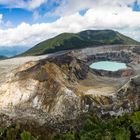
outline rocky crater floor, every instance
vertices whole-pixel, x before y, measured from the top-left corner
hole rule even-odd
[[[47,128],[55,129],[56,131],[60,131],[66,127],[65,129],[70,129],[68,124],[72,124],[72,120],[78,120],[81,115],[88,112],[94,115],[98,115],[99,117],[117,115],[123,114],[127,112],[130,113],[138,109],[140,105],[140,57],[136,50],[139,46],[116,46],[103,46],[96,48],[85,48],[87,49],[69,51],[53,54],[43,56],[29,57],[16,58],[0,61],[0,111],[1,115],[0,120],[1,124],[7,125],[13,122],[19,122],[25,125],[29,125],[29,121],[34,127],[41,127],[40,131],[44,131]],[[89,65],[94,62],[100,61],[105,60],[123,62],[127,64],[128,68],[120,71],[112,72],[91,69]]]

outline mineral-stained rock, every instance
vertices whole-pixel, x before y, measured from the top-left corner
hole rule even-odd
[[[83,59],[78,59],[77,54],[73,53],[68,53],[55,57],[53,57],[35,62],[29,62],[25,64],[13,71],[9,76],[8,81],[4,83],[0,88],[0,112],[6,115],[7,122],[11,122],[10,119],[13,122],[19,121],[26,125],[28,121],[32,122],[36,122],[37,125],[42,126],[42,128],[50,127],[54,129],[60,130],[67,126],[72,127],[65,124],[62,128],[62,124],[70,120],[78,120],[79,116],[84,113],[88,112],[101,116],[106,114],[115,115],[120,115],[125,112],[132,112],[140,107],[140,76],[135,77],[131,79],[124,85],[118,90],[117,89],[113,90],[114,86],[113,83],[115,80],[111,79],[105,80],[106,78],[102,79],[102,76],[97,76],[95,72],[90,69]],[[123,75],[129,75],[129,71]]]
[[[122,74],[121,75],[122,77],[126,77],[129,76],[134,75],[134,70],[129,68],[129,69],[122,70]]]
[[[45,59],[40,61],[37,63],[27,63],[24,65],[18,68],[17,71],[12,74],[8,81],[1,86],[0,93],[0,109],[2,110],[21,109],[26,108],[26,109],[30,108],[42,111],[43,112],[58,119],[58,121],[63,121],[69,119],[75,119],[83,109],[82,103],[82,99],[75,93],[75,90],[74,85],[78,83],[77,82],[78,80],[86,78],[86,76],[88,72],[88,66],[84,64],[83,63],[83,62],[70,55],[64,55],[63,57],[61,56],[54,58],[45,60]]]

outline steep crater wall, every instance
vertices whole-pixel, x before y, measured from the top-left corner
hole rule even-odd
[[[87,113],[91,113],[94,115],[102,116],[105,115],[120,115],[126,112],[132,112],[140,107],[139,100],[139,86],[140,88],[138,77],[135,77],[129,81],[124,85],[123,78],[107,78],[103,76],[99,76],[95,71],[90,69],[89,66],[90,63],[105,59],[117,61],[123,60],[121,62],[129,63],[133,61],[131,55],[125,54],[124,56],[122,52],[116,54],[115,52],[94,55],[90,56],[86,56],[81,59],[78,58],[77,53],[71,52],[59,56],[53,57],[35,62],[29,62],[23,65],[11,73],[9,78],[0,88],[0,111],[7,116],[7,121],[13,119],[13,122],[19,121],[25,123],[29,121],[37,122],[39,126],[41,126],[44,128],[49,126],[61,129],[61,125],[65,122],[73,120],[77,120],[82,114]],[[118,83],[122,83],[118,87]],[[136,104],[133,103],[137,100]],[[117,86],[115,85],[117,82]],[[71,126],[67,127],[70,128]]]
[[[126,63],[127,67],[126,69],[122,69],[117,71],[113,71],[99,70],[93,69],[94,72],[98,75],[103,76],[118,77],[123,77],[130,76],[135,74],[135,70],[129,65],[132,61],[133,62],[132,54],[129,52],[119,51],[114,51],[116,52],[99,53],[93,55],[87,56],[84,60],[88,65],[92,65],[90,64],[101,61],[112,61]]]

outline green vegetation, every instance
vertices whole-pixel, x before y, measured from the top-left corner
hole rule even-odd
[[[88,119],[86,120],[83,128],[76,132],[77,131],[71,131],[63,134],[59,134],[55,135],[53,140],[132,140],[140,138],[140,111],[139,111],[137,112],[136,112],[132,115],[127,115],[116,117],[114,117],[110,119],[101,119],[89,116],[88,115]]]
[[[17,125],[12,125],[8,127],[4,128],[0,128],[0,140],[39,140],[39,137],[36,137],[32,136],[30,132],[25,131],[21,131],[20,126],[19,124],[15,124]]]
[[[38,44],[21,55],[27,56],[28,55],[39,55],[43,54],[56,52],[64,50],[77,49],[88,47],[92,47],[102,45],[120,44],[124,44],[128,45],[133,44],[138,44],[140,43],[128,37],[123,35],[118,32],[110,30],[88,30],[76,34],[72,33],[63,33],[55,37],[42,42]]]
[[[109,118],[103,119],[96,117],[92,117],[89,115],[87,115],[87,118],[84,123],[82,127],[78,130],[72,130],[64,133],[60,133],[56,134],[52,133],[47,139],[48,140],[136,140],[140,139],[140,111],[138,111],[130,115],[128,115],[126,114],[122,116]],[[30,132],[21,130],[20,125],[18,124],[14,125],[12,125],[8,127],[4,128],[0,128],[0,140],[41,140],[46,138],[46,136],[41,138],[41,135],[38,137],[33,136]],[[47,133],[46,134],[48,137]]]
[[[21,139],[24,140],[38,140],[39,138],[40,137],[34,138],[36,137],[32,136],[30,132],[24,131],[23,131],[20,136],[21,136]]]

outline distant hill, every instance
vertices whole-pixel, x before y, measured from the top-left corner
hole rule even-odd
[[[29,48],[30,47],[20,46],[15,46],[11,47],[5,46],[4,47],[0,47],[0,56],[12,57],[16,55],[20,54],[28,50]]]
[[[7,59],[7,57],[5,56],[1,56],[0,54],[0,60]]]
[[[21,55],[27,56],[30,55],[40,55],[48,53],[51,53],[64,50],[77,49],[88,47],[93,47],[101,45],[121,44],[129,45],[133,45],[140,44],[140,43],[120,33],[116,31],[110,30],[88,30],[77,33],[63,33],[55,37],[42,42],[38,44]]]

